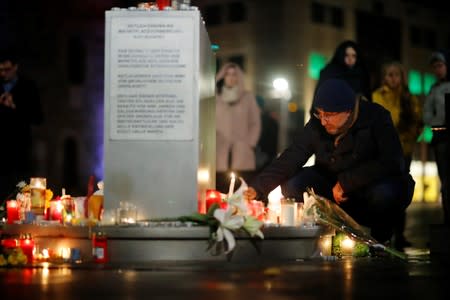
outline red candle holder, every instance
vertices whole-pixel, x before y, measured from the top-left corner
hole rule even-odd
[[[64,206],[61,201],[62,200],[53,200],[50,202],[49,213],[49,220],[59,221],[62,222],[63,218],[63,214]]]
[[[205,198],[206,204],[206,212],[208,211],[211,206],[215,203],[219,204],[221,207],[222,202],[221,195],[219,191],[211,189],[208,189],[206,192],[206,200]]]
[[[19,243],[17,239],[11,238],[7,238],[9,239],[5,239],[1,240],[1,243],[2,247],[7,249],[16,248],[19,246]]]
[[[248,202],[249,214],[254,217],[263,222],[265,214],[265,209],[264,204],[262,201],[252,200]]]
[[[20,219],[19,210],[19,206],[16,200],[9,200],[6,205],[7,207],[7,222],[8,224],[12,224],[16,221],[19,221]]]
[[[165,7],[170,6],[171,6],[171,0],[157,0],[156,3],[158,7],[159,10],[164,10]]]
[[[19,241],[19,246],[22,250],[22,251],[27,258],[27,262],[30,263],[34,262],[33,261],[33,254],[35,245],[34,240],[30,237],[32,236],[28,234],[26,235],[21,237]]]

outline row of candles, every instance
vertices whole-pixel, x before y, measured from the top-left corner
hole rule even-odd
[[[101,181],[98,185],[100,189],[88,197],[73,197],[66,195],[64,187],[62,190],[62,195],[52,199],[53,194],[51,190],[46,190],[46,178],[34,177],[30,179],[29,189],[25,191],[24,188],[17,195],[16,199],[6,200],[7,224],[22,223],[33,223],[34,220],[39,221],[43,220],[54,221],[61,223],[68,224],[73,223],[79,219],[83,219],[88,218],[89,220],[96,221],[100,220],[103,210],[103,186]]]
[[[306,217],[303,213],[303,203],[296,202],[295,199],[285,199],[281,192],[281,188],[278,187],[268,195],[269,201],[268,207],[265,207],[263,202],[254,200],[248,202],[249,214],[268,224],[268,223],[279,224],[287,226],[297,226],[312,227],[315,223],[311,217]],[[231,172],[229,188],[227,195],[223,194],[218,191],[210,189],[206,191],[206,211],[208,211],[209,207],[215,203],[219,204],[220,208],[226,208],[227,204],[224,200],[225,197],[231,197],[234,192],[236,181],[236,175]],[[347,256],[352,255],[356,242],[346,235],[339,243],[340,250],[342,255]],[[332,255],[332,236],[325,236],[321,238],[320,248],[323,256],[328,256]]]
[[[72,213],[74,209],[72,199],[66,198],[68,199],[55,199],[50,202],[50,206],[44,213],[44,219],[49,220],[70,223],[72,217]],[[7,224],[13,224],[22,221],[19,204],[17,200],[9,200],[6,202],[7,218]],[[25,221],[29,221],[26,219],[31,219],[32,212],[25,212]],[[67,204],[64,202],[69,202]]]
[[[30,264],[34,262],[43,262],[53,260],[59,260],[78,263],[81,262],[81,254],[80,249],[76,248],[64,247],[59,247],[58,249],[44,248],[39,251],[38,246],[35,241],[30,234],[23,234],[18,238],[6,238],[1,241],[1,245],[5,250],[9,250],[20,249],[27,258],[27,263]]]

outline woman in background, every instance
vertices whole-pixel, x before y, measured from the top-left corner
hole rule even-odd
[[[361,51],[357,43],[351,40],[347,40],[339,44],[335,50],[335,52],[330,62],[321,70],[319,80],[316,87],[316,91],[325,80],[332,78],[345,80],[350,86],[356,94],[362,95],[369,100],[371,96],[370,77],[369,73],[364,63]]]
[[[259,140],[261,132],[261,122],[260,111],[254,94],[244,89],[244,75],[240,67],[234,63],[226,63],[220,70],[216,77],[216,153],[217,189],[226,192],[226,184],[229,180],[229,172],[234,171],[238,172],[238,176],[243,177],[246,182],[256,169],[255,148]]]
[[[380,104],[390,112],[395,127],[399,135],[403,150],[406,169],[409,170],[417,138],[422,127],[421,114],[421,106],[418,99],[410,93],[407,84],[406,73],[403,66],[398,62],[391,62],[383,65],[382,70],[381,86],[373,92],[372,97],[373,102]],[[394,246],[401,250],[405,247],[411,246],[404,236],[404,232],[406,217],[405,212],[398,221],[394,233]]]

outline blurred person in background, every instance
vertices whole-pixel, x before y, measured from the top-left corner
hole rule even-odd
[[[0,150],[0,196],[2,200],[12,192],[19,181],[23,180],[28,182],[31,175],[32,169],[31,155],[32,151],[32,126],[41,124],[43,117],[39,93],[36,84],[31,80],[19,74],[19,64],[17,54],[10,50],[5,50],[0,52],[0,139],[2,143]]]
[[[435,83],[431,88],[425,100],[423,108],[423,118],[424,124],[433,128],[433,137],[431,142],[431,146],[434,152],[436,162],[441,185],[441,194],[444,213],[444,224],[450,224],[450,208],[449,197],[447,188],[448,166],[448,149],[447,130],[442,130],[449,124],[446,124],[445,101],[445,95],[450,93],[450,76],[448,70],[448,61],[449,57],[448,52],[442,51],[437,51],[432,53],[429,62],[432,70],[437,79]]]
[[[259,140],[261,132],[261,114],[254,94],[244,89],[244,74],[241,68],[235,63],[227,63],[218,72],[216,78],[216,159],[217,181],[217,189],[223,192],[227,192],[227,183],[229,179],[230,172],[237,172],[236,175],[248,180],[256,169],[255,149]]]
[[[390,112],[394,125],[398,133],[402,147],[405,160],[405,166],[408,172],[409,172],[416,141],[422,128],[422,124],[421,105],[416,97],[411,94],[407,85],[407,78],[403,65],[398,62],[389,62],[382,66],[381,75],[381,86],[373,92],[372,97],[373,102],[381,105]],[[394,247],[399,250],[403,250],[406,247],[412,246],[410,242],[406,240],[404,233],[406,218],[406,211],[399,217],[397,226],[394,229]]]
[[[321,70],[319,78],[314,95],[325,80],[332,78],[345,80],[356,94],[362,95],[369,100],[371,99],[370,75],[363,60],[361,51],[357,43],[347,39],[338,45],[330,62]]]

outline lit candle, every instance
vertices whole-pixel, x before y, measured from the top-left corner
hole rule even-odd
[[[62,221],[62,214],[64,207],[60,200],[52,200],[50,204],[50,220]]]
[[[30,179],[30,186],[31,190],[30,192],[31,206],[31,210],[37,215],[42,215],[44,214],[45,202],[46,180],[46,178],[45,178],[34,177]]]
[[[208,189],[206,192],[206,211],[210,210],[209,209],[214,203],[221,204],[221,196],[219,191]]]
[[[256,218],[261,221],[264,221],[265,215],[265,209],[264,204],[262,201],[252,200],[248,203],[249,213],[250,215]]]
[[[26,235],[26,236],[21,238],[19,244],[24,254],[27,258],[27,263],[30,263],[30,265],[33,261],[33,253],[35,245],[34,241],[31,237],[30,235]]]
[[[320,239],[320,245],[321,255],[324,256],[331,256],[332,238],[331,236],[322,236]]]
[[[19,213],[19,208],[16,200],[11,200],[7,201],[7,222],[8,224],[12,224],[16,221],[20,220]]]
[[[355,245],[355,242],[347,236],[341,240],[341,251],[342,255],[348,255],[348,256],[353,254],[353,250]]]
[[[16,248],[18,245],[18,240],[16,239],[11,238],[9,239],[5,239],[1,240],[1,243],[2,247],[7,248]]]
[[[70,248],[62,247],[64,248],[60,248],[60,255],[63,260],[69,260],[71,257],[71,250]]]
[[[297,209],[297,203],[293,201],[283,200],[281,203],[281,212],[280,214],[281,224],[285,226],[294,226],[296,225]]]
[[[235,184],[236,178],[234,173],[232,171],[231,175],[231,179],[229,188],[228,197],[229,198],[233,195]]]

